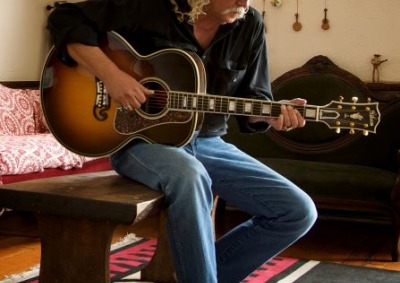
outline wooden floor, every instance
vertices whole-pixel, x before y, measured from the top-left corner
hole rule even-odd
[[[390,255],[391,230],[389,225],[338,221],[332,220],[318,220],[315,226],[306,236],[282,253],[283,256],[341,263],[353,265],[365,266],[400,271],[400,262],[392,262]],[[39,263],[40,259],[40,241],[37,230],[34,216],[26,213],[8,212],[0,218],[0,280],[6,275],[20,273]],[[156,218],[132,226],[120,226],[115,233],[114,242],[119,240],[128,233],[134,233],[139,236],[147,235],[151,237],[156,237],[158,224]],[[226,213],[223,224],[218,226],[217,234],[220,234],[247,217],[241,213],[232,211]]]

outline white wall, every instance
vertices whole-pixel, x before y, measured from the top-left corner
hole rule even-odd
[[[268,43],[271,75],[273,79],[291,69],[304,64],[307,60],[316,55],[326,55],[339,66],[353,73],[365,81],[370,81],[372,77],[372,66],[370,62],[374,54],[381,54],[383,58],[389,60],[380,66],[380,76],[382,81],[400,81],[400,0],[327,0],[328,10],[328,17],[332,29],[325,31],[320,28],[323,15],[325,0],[299,0],[299,19],[304,28],[299,32],[294,32],[291,27],[295,20],[296,6],[296,0],[282,0],[282,6],[278,8],[273,7],[268,0],[253,0],[253,6],[262,11],[265,5]],[[42,64],[49,47],[45,23],[48,12],[45,8],[48,4],[52,4],[54,0],[0,0],[0,32],[2,39],[0,46],[0,81],[8,81],[39,80]]]
[[[269,0],[253,0],[253,5],[261,11],[265,8],[265,20],[267,27],[267,34],[270,63],[270,71],[273,79],[287,71],[302,65],[309,59],[316,55],[326,55],[335,63],[366,81],[372,81],[372,66],[370,62],[374,54],[381,54],[383,59],[389,59],[379,67],[381,81],[400,81],[400,0],[326,0],[330,25],[330,29],[326,31],[321,29],[322,20],[324,16],[325,0],[299,0],[299,20],[303,26],[302,30],[298,32],[293,31],[292,25],[295,21],[295,15],[297,7],[296,0],[282,0],[282,5],[277,8],[272,6]]]
[[[11,81],[38,80],[44,55],[48,49],[48,40],[45,31],[45,18],[47,14],[46,5],[53,1],[47,0],[0,0],[0,32],[2,40],[0,46],[0,81]]]
[[[46,19],[49,12],[46,7],[54,4],[54,0],[0,0],[0,34],[2,39],[0,43],[0,81],[32,81],[39,80],[43,62],[50,47],[48,34],[45,28],[46,24]],[[69,2],[78,2],[78,0],[72,0]]]

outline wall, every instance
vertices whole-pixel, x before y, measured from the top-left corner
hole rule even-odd
[[[45,18],[48,13],[44,7],[52,1],[44,0],[0,0],[0,33],[2,37],[2,42],[0,45],[0,81],[27,80],[38,80],[44,56],[48,49],[48,43],[47,34],[44,32],[45,28]]]
[[[300,66],[312,57],[319,54],[328,56],[335,63],[366,81],[372,81],[372,69],[371,60],[374,54],[381,54],[383,59],[389,59],[380,65],[380,77],[382,81],[400,81],[400,38],[399,34],[400,24],[400,0],[299,0],[299,21],[303,26],[301,31],[296,32],[292,29],[292,25],[295,21],[295,14],[297,10],[297,0],[282,0],[282,5],[277,8],[272,6],[269,0],[253,0],[253,5],[261,11],[265,9],[265,21],[267,28],[267,35],[269,52],[271,77],[275,78],[290,69]],[[325,31],[321,29],[322,20],[324,16],[325,1],[327,6],[330,29]]]
[[[295,20],[296,6],[296,0],[282,0],[282,6],[278,8],[272,6],[269,0],[253,0],[253,5],[261,11],[265,10],[265,22],[267,26],[267,34],[271,77],[273,79],[287,71],[303,64],[311,57],[319,54],[326,55],[339,66],[350,71],[365,81],[370,81],[372,76],[372,66],[370,61],[375,53],[381,54],[383,59],[389,60],[380,66],[380,76],[382,81],[400,81],[400,37],[398,33],[400,26],[400,0],[327,0],[328,16],[331,27],[327,32],[320,28],[323,15],[325,0],[299,0],[299,20],[304,28],[299,32],[294,32],[291,27]],[[39,80],[42,64],[49,47],[45,23],[47,14],[46,5],[53,4],[53,0],[0,0],[0,30],[3,40],[0,46],[0,81]]]
[[[0,45],[0,81],[30,81],[39,80],[43,62],[50,48],[48,34],[45,28],[46,24],[46,19],[49,12],[46,8],[47,5],[53,5],[55,0],[0,0],[0,33],[2,37],[2,41]],[[78,0],[72,0],[68,2],[78,2]]]

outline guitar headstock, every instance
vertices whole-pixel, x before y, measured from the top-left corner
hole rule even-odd
[[[369,101],[365,103],[357,103],[357,97],[353,97],[351,102],[343,102],[343,97],[339,97],[339,101],[333,101],[326,105],[320,107],[318,120],[328,125],[329,128],[335,129],[337,133],[340,133],[342,129],[348,129],[350,134],[353,134],[357,131],[362,131],[366,137],[369,133],[376,133],[376,128],[380,121],[380,113],[377,102],[373,102]]]

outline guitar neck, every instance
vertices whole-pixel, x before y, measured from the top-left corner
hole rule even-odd
[[[309,105],[298,105],[282,102],[271,101],[258,99],[250,99],[225,96],[209,95],[173,91],[169,92],[168,105],[170,110],[183,111],[194,111],[206,113],[225,114],[248,116],[254,116],[274,118],[278,117],[281,112],[281,105],[290,105],[299,111],[306,120],[318,121],[319,106]]]

